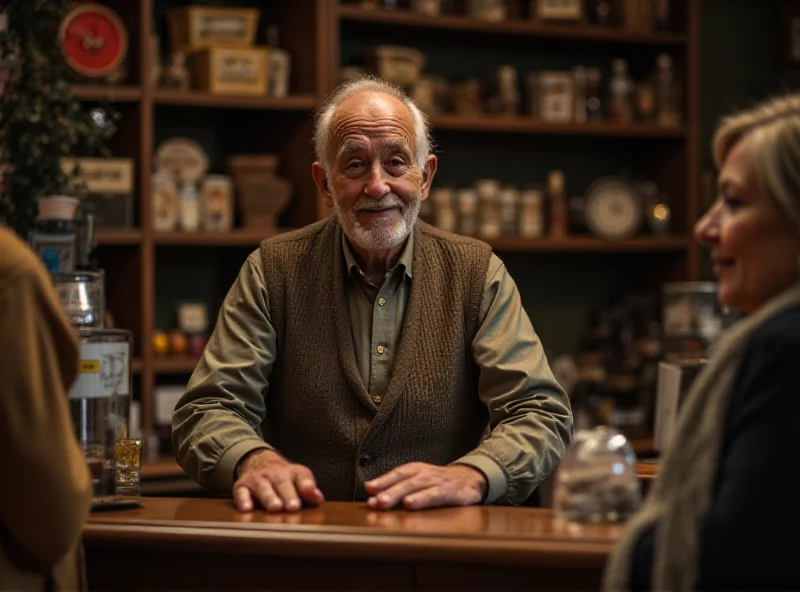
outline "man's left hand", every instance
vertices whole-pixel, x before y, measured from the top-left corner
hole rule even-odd
[[[438,466],[424,463],[410,463],[400,466],[377,478],[365,483],[366,490],[371,496],[368,500],[369,507],[375,509],[388,510],[400,503],[408,510],[417,510],[438,507],[471,505],[481,503],[485,496],[488,488],[487,480],[483,473],[467,465]]]

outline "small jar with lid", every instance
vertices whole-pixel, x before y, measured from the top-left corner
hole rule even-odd
[[[501,185],[498,181],[489,179],[476,181],[475,188],[480,204],[480,210],[478,235],[482,238],[489,239],[499,238],[501,232],[501,227],[498,206],[498,199]]]
[[[541,187],[533,185],[524,188],[520,194],[519,236],[523,238],[533,239],[542,237],[544,228],[544,192]]]
[[[457,214],[455,206],[455,193],[452,187],[440,187],[431,190],[430,197],[433,203],[433,217],[434,225],[444,231],[453,233],[457,232]]]
[[[609,523],[623,521],[632,516],[641,505],[641,495],[640,484],[636,474],[636,456],[630,444],[623,434],[610,427],[600,426],[593,429],[579,431],[565,455],[558,472],[554,496],[554,510],[558,520],[583,523]]]
[[[471,188],[462,188],[457,191],[457,204],[459,216],[458,219],[458,232],[463,235],[476,236],[479,228],[478,205],[478,196],[477,191]]]
[[[518,225],[520,198],[520,192],[516,186],[511,184],[507,184],[501,188],[498,197],[501,235],[505,237],[518,236]]]

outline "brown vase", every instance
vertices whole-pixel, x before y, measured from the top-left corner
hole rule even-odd
[[[264,154],[262,155],[237,155],[229,157],[227,164],[233,179],[242,216],[242,226],[249,229],[260,229],[266,232],[275,232],[278,227],[278,218],[292,200],[293,185],[286,179],[276,175],[279,159],[277,155]]]

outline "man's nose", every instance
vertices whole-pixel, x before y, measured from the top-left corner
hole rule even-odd
[[[389,193],[390,189],[387,182],[387,175],[382,166],[378,161],[371,166],[366,184],[363,192],[369,197],[373,199],[379,199]]]
[[[717,202],[702,216],[695,225],[694,230],[695,239],[699,242],[709,244],[715,242],[719,236],[719,203]]]

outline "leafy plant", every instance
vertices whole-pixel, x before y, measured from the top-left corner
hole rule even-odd
[[[0,219],[23,236],[27,234],[37,213],[36,199],[50,195],[81,195],[81,188],[75,180],[78,170],[66,173],[62,170],[61,158],[90,155],[109,156],[106,143],[116,130],[116,114],[90,109],[75,98],[71,90],[71,70],[64,61],[58,33],[68,6],[68,0],[3,0],[1,9],[6,21],[5,29],[0,32],[0,61],[6,80],[5,87],[0,94],[0,170],[4,171],[0,184]]]

